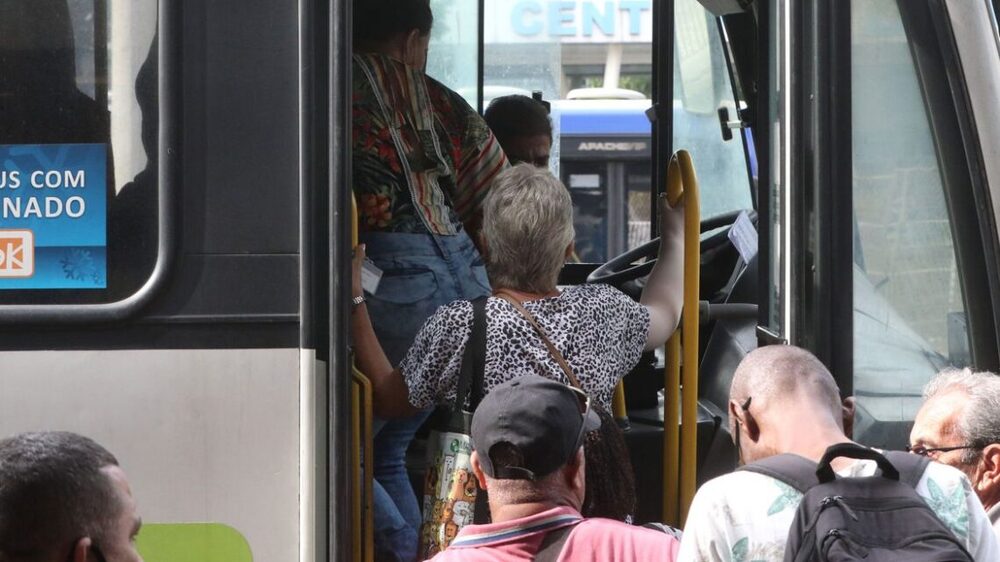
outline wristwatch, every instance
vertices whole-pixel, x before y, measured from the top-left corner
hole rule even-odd
[[[352,310],[355,309],[366,301],[366,300],[363,295],[353,296],[351,303],[352,301]]]

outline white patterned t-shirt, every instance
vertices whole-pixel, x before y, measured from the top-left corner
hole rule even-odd
[[[678,562],[782,562],[788,534],[803,494],[786,484],[766,475],[747,471],[737,471],[706,482],[698,491],[691,506],[684,530]],[[948,466],[931,461],[916,488],[916,492],[963,543],[977,561],[1000,561],[1000,549],[983,507],[964,474]],[[877,467],[873,461],[862,460],[836,473],[843,477],[874,476]]]

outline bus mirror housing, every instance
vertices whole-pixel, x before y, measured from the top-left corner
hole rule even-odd
[[[707,10],[715,16],[722,16],[726,15],[746,12],[750,10],[753,0],[699,0],[699,3]]]

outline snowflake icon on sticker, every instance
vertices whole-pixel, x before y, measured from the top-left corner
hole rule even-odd
[[[81,249],[72,249],[67,252],[60,262],[67,279],[77,280],[81,281],[88,278],[93,279],[97,284],[100,277],[100,272],[97,264],[89,251]]]

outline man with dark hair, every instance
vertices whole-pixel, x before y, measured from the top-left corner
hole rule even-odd
[[[580,513],[585,493],[585,459],[582,445],[584,434],[600,427],[600,419],[590,407],[589,397],[574,388],[541,376],[529,375],[495,386],[477,407],[472,420],[471,435],[475,449],[471,458],[472,467],[480,486],[488,491],[492,524],[463,527],[447,549],[431,559],[440,562],[454,561],[471,562],[483,561],[554,560],[625,562],[638,561],[674,561],[679,544],[672,535],[603,518],[583,518]]]
[[[361,243],[365,243],[369,259],[383,272],[378,284],[352,296],[355,309],[366,308],[380,344],[393,365],[401,361],[423,323],[439,307],[459,299],[470,300],[490,294],[488,276],[475,244],[482,218],[482,202],[496,175],[507,166],[507,159],[481,116],[459,95],[424,73],[433,18],[428,0],[355,0],[352,117],[352,155],[353,191],[357,201]],[[374,450],[376,559],[407,562],[415,558],[421,514],[405,468],[405,453],[416,431],[429,414],[424,412],[408,418],[377,422]]]
[[[142,562],[133,542],[141,525],[126,477],[114,456],[91,439],[68,432],[22,433],[0,442],[0,562]]]
[[[496,98],[489,104],[484,117],[512,164],[526,162],[539,167],[548,167],[553,136],[552,125],[547,108],[540,102],[530,97],[516,94]]]

